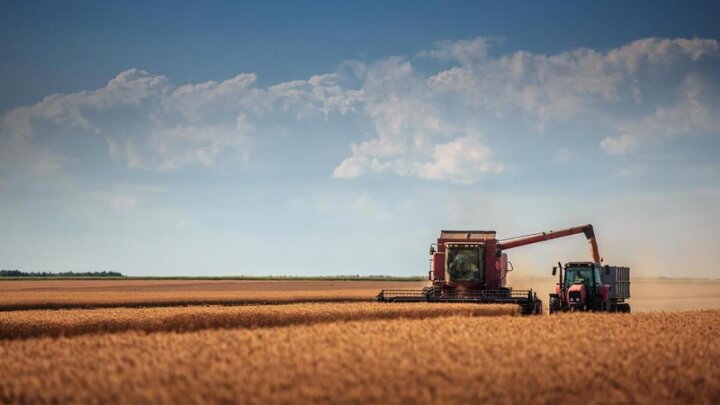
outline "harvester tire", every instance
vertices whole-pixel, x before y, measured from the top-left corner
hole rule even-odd
[[[626,303],[622,303],[617,305],[618,312],[625,313],[631,313],[631,309],[630,305]]]
[[[548,305],[548,312],[549,314],[553,314],[561,311],[559,297],[555,294],[550,294]]]
[[[542,301],[538,299],[538,300],[535,301],[534,315],[542,315],[543,313],[543,306]]]

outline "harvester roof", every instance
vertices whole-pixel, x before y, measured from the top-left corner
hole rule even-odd
[[[496,231],[480,230],[442,230],[440,235],[440,239],[451,240],[461,240],[496,239]]]

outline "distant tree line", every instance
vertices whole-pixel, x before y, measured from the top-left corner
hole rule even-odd
[[[0,270],[0,277],[125,277],[119,272],[106,271],[94,272],[75,272],[71,271],[65,272],[26,272],[18,270]]]

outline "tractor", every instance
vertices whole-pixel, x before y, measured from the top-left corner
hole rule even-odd
[[[629,304],[624,301],[630,297],[630,269],[626,267],[610,266],[592,262],[570,262],[563,266],[560,262],[557,267],[553,267],[552,274],[558,275],[559,279],[556,285],[554,294],[550,294],[549,301],[549,313],[576,311],[613,312],[630,313],[631,309]]]

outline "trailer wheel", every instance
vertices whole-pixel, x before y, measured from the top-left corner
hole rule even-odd
[[[631,309],[630,305],[626,303],[617,304],[618,312],[625,313],[631,313]]]

